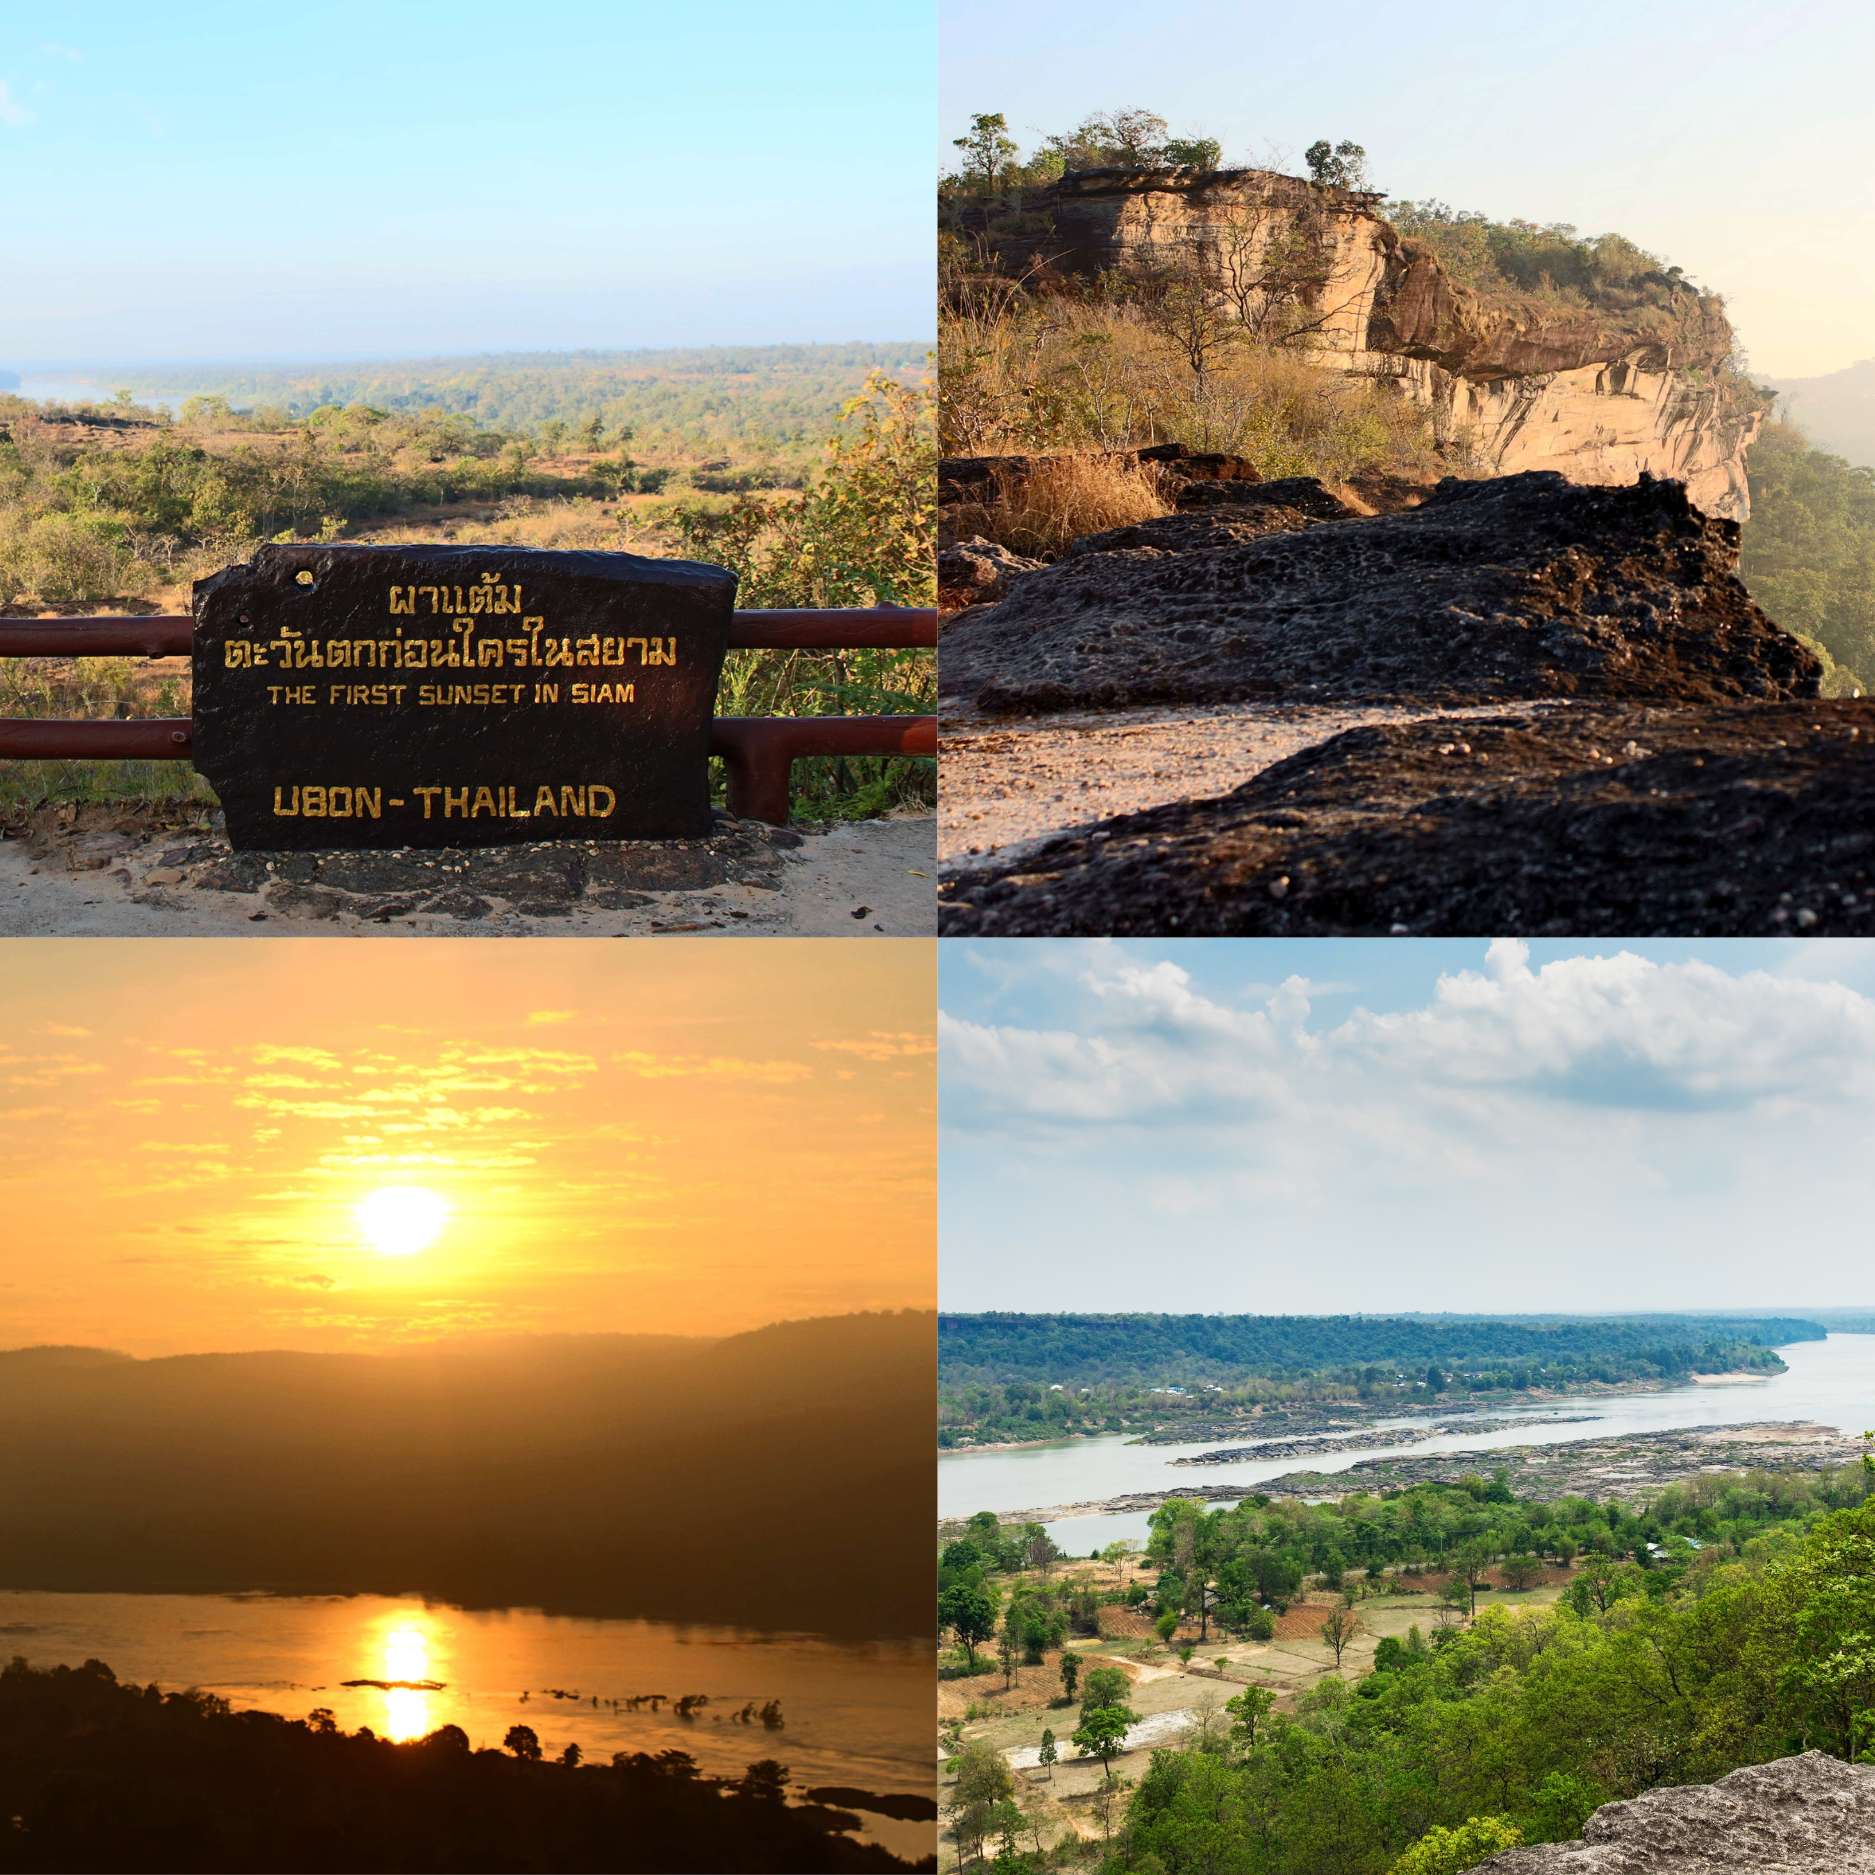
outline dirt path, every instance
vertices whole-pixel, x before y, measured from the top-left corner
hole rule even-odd
[[[1518,713],[1502,703],[1459,708],[1265,704],[1125,710],[1012,719],[978,716],[966,707],[946,711],[942,732],[939,858],[945,868],[960,867],[991,853],[1007,854],[1064,829],[1175,801],[1223,795],[1282,759],[1361,725]]]
[[[929,816],[841,824],[822,830],[775,830],[738,822],[711,840],[608,847],[601,842],[435,854],[232,855],[218,832],[200,828],[38,828],[30,838],[0,838],[0,936],[612,936],[677,933],[806,936],[930,936],[935,930],[934,826]]]

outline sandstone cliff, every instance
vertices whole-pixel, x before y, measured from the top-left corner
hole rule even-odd
[[[1324,365],[1358,376],[1390,380],[1432,412],[1439,433],[1494,474],[1553,468],[1582,483],[1631,484],[1642,471],[1686,482],[1692,501],[1709,514],[1743,521],[1749,513],[1744,457],[1762,419],[1762,401],[1722,373],[1733,337],[1718,301],[1663,278],[1650,304],[1598,309],[1549,299],[1480,293],[1451,278],[1429,250],[1401,236],[1379,213],[1379,196],[1334,189],[1266,171],[1097,171],[1073,173],[1032,201],[1033,210],[1000,245],[1019,271],[1086,278],[1194,257],[1254,321],[1273,310],[1275,327],[1298,335]]]

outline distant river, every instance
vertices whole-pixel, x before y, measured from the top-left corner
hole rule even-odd
[[[1527,1420],[1551,1413],[1592,1415],[1593,1421],[1562,1425],[1524,1424],[1489,1433],[1459,1432],[1396,1447],[1362,1448],[1345,1454],[1174,1468],[1172,1460],[1253,1438],[1248,1432],[1186,1444],[1135,1444],[1129,1435],[1113,1435],[1013,1451],[940,1454],[938,1466],[939,1518],[964,1518],[984,1509],[1005,1513],[1158,1490],[1169,1495],[1198,1484],[1243,1483],[1247,1496],[1258,1482],[1300,1468],[1336,1473],[1368,1458],[1557,1443],[1631,1433],[1770,1420],[1820,1422],[1857,1435],[1875,1425],[1875,1335],[1833,1335],[1780,1349],[1789,1371],[1761,1380],[1688,1386],[1657,1392],[1585,1397],[1517,1407],[1487,1398],[1482,1417]],[[1048,1532],[1065,1551],[1084,1555],[1108,1542],[1147,1535],[1147,1512],[1079,1517],[1052,1522]],[[1369,1422],[1375,1429],[1412,1428],[1440,1418],[1435,1409]]]
[[[117,388],[113,383],[79,378],[23,373],[21,386],[10,394],[45,404],[108,404]],[[139,391],[133,399],[138,405],[151,408],[163,407],[175,412],[191,393],[186,391],[175,392]]]
[[[925,1648],[833,1644],[812,1638],[650,1622],[549,1616],[533,1610],[473,1612],[406,1598],[91,1594],[0,1591],[0,1657],[22,1654],[35,1666],[103,1659],[122,1680],[210,1690],[237,1705],[299,1718],[324,1705],[347,1731],[365,1725],[394,1741],[420,1737],[448,1722],[462,1727],[474,1746],[499,1746],[510,1724],[532,1725],[549,1756],[576,1741],[588,1759],[607,1759],[615,1751],[688,1750],[706,1773],[738,1774],[753,1760],[774,1756],[790,1768],[794,1785],[845,1784],[880,1793],[929,1793],[932,1779],[930,1661]],[[611,1709],[610,1700],[647,1692],[709,1695],[697,1719]],[[930,1827],[867,1816],[864,1833],[907,1856],[928,1852]],[[773,1698],[782,1701],[784,1729],[734,1723],[732,1713]],[[346,1679],[444,1681],[441,1691],[344,1687]],[[579,1699],[552,1698],[555,1687]]]

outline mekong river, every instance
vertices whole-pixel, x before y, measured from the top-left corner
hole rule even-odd
[[[1367,1458],[1560,1443],[1632,1433],[1766,1421],[1814,1421],[1857,1435],[1875,1424],[1875,1335],[1832,1334],[1824,1341],[1793,1344],[1779,1350],[1789,1371],[1760,1380],[1694,1384],[1658,1392],[1572,1397],[1518,1407],[1484,1395],[1484,1418],[1526,1421],[1557,1413],[1593,1416],[1572,1424],[1521,1424],[1493,1432],[1457,1432],[1398,1446],[1174,1469],[1174,1459],[1255,1438],[1247,1432],[1192,1443],[1144,1445],[1121,1433],[1016,1450],[940,1453],[938,1468],[939,1517],[961,1519],[986,1509],[1003,1513],[1096,1501],[1136,1492],[1159,1491],[1169,1496],[1199,1484],[1242,1483],[1247,1496],[1259,1482],[1298,1469],[1340,1472]],[[1108,1541],[1146,1536],[1148,1512],[1073,1517],[1048,1523],[1049,1534],[1069,1554],[1085,1554]],[[1435,1408],[1364,1422],[1376,1429],[1407,1428],[1440,1418]]]

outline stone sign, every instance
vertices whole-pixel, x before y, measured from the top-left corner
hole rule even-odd
[[[715,697],[729,632],[736,576],[718,567],[613,553],[469,546],[274,544],[194,587],[193,761],[219,795],[235,849],[483,846],[545,840],[688,837],[710,830],[707,759]]]

